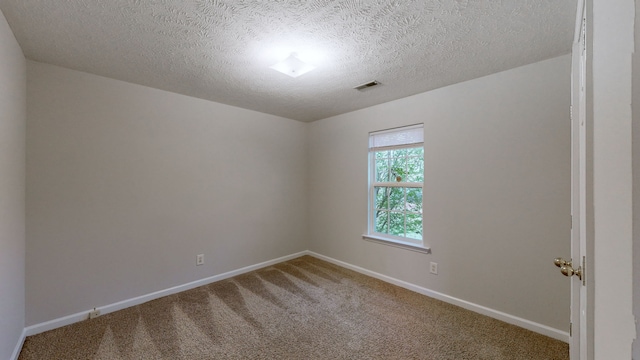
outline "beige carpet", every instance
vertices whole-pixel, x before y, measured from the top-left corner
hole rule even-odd
[[[375,359],[546,359],[568,359],[568,345],[544,336],[409,291],[311,257],[306,256],[120,311],[26,338],[19,360],[66,359]]]

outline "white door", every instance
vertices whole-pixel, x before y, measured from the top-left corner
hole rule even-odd
[[[572,150],[571,162],[572,166],[571,203],[572,218],[571,241],[571,260],[556,259],[556,265],[561,266],[561,272],[565,275],[571,277],[571,325],[570,360],[582,360],[587,359],[587,310],[586,263],[587,255],[586,236],[586,181],[587,177],[586,156],[587,127],[586,118],[586,58],[586,8],[583,0],[578,2],[577,17],[572,56],[571,134]]]

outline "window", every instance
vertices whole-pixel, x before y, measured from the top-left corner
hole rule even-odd
[[[370,170],[369,179],[369,224],[368,233],[364,238],[380,241],[390,242],[397,245],[421,248],[428,251],[423,245],[423,217],[422,213],[423,195],[424,167],[423,124],[369,133],[369,166]]]

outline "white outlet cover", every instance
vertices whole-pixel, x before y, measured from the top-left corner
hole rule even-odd
[[[431,262],[430,265],[430,273],[438,275],[438,264],[434,262]]]

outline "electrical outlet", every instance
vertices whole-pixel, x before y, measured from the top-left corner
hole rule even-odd
[[[430,273],[433,274],[437,275],[438,273],[438,264],[435,262],[430,262]]]
[[[100,310],[99,310],[95,308],[93,310],[89,312],[89,319],[92,319],[97,317],[100,316]]]
[[[197,266],[205,264],[204,263],[204,254],[198,254],[196,260],[196,264]]]

